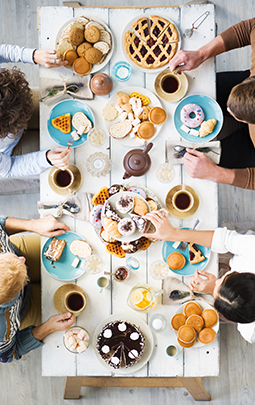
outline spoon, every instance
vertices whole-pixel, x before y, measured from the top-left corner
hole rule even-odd
[[[81,210],[80,209],[75,203],[71,203],[67,201],[67,203],[66,201],[63,205],[63,208],[67,210],[72,213],[77,213]]]
[[[193,30],[198,28],[208,16],[210,13],[208,10],[201,15],[192,23],[192,27],[187,29],[186,28],[183,34],[183,37],[186,38],[190,38],[193,34]],[[195,23],[197,23],[196,27],[195,24]]]
[[[114,275],[114,273],[109,272],[105,271],[104,270],[104,275]]]

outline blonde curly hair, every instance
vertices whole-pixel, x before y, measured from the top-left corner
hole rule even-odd
[[[0,305],[4,304],[15,298],[16,296],[27,283],[29,280],[27,273],[27,269],[25,264],[19,257],[12,253],[1,253],[0,256]]]

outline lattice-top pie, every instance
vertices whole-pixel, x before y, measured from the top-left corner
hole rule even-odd
[[[149,30],[147,18],[145,17],[139,18],[136,22],[132,24],[132,28],[138,33],[140,37],[144,38],[144,41],[135,34],[135,32],[126,31],[124,35],[124,44],[126,52],[130,59],[140,67],[151,69],[158,68],[168,63],[176,53],[178,44],[172,41],[179,41],[178,32],[174,24],[171,23],[162,17],[156,16],[150,16],[151,30]]]

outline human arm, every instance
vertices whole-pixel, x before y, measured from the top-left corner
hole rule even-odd
[[[35,327],[32,329],[32,333],[35,339],[41,341],[46,337],[52,333],[58,331],[65,331],[69,329],[74,323],[76,318],[73,314],[67,313],[63,313],[65,314],[51,316],[47,321],[39,326]]]
[[[6,232],[9,236],[13,234],[26,231],[31,232],[37,233],[42,236],[51,237],[64,234],[66,231],[70,231],[70,228],[66,224],[59,222],[52,214],[47,216],[39,219],[35,219],[27,220],[9,217],[7,217],[4,224]]]
[[[217,278],[212,274],[205,271],[200,270],[196,269],[195,272],[190,281],[190,286],[191,290],[198,292],[211,294],[212,296],[215,286],[215,285]]]
[[[145,233],[141,236],[163,240],[176,241],[183,241],[187,242],[196,243],[207,247],[211,246],[214,231],[198,231],[186,230],[173,227],[170,222],[168,218],[168,211],[164,208],[158,211],[153,211],[147,214],[146,214],[145,218],[149,219],[157,230],[153,233]]]
[[[69,61],[64,61],[58,56],[56,51],[52,49],[39,49],[41,50],[36,49],[33,54],[33,59],[35,63],[43,66],[47,68],[52,68],[66,65]]]

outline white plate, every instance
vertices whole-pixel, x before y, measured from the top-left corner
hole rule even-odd
[[[111,36],[111,48],[109,52],[104,61],[100,64],[94,64],[89,74],[92,74],[97,72],[103,68],[110,60],[112,56],[114,48],[114,42],[113,35],[109,27],[103,22],[100,19],[92,17],[85,17],[96,22],[97,22],[103,26],[105,30],[109,32]],[[60,29],[56,37],[56,42],[55,44],[56,50],[63,30],[69,23],[77,21],[80,17],[76,17],[78,18],[73,18],[67,21]],[[73,68],[65,66],[65,68],[71,70],[73,73]]]
[[[148,212],[150,212],[150,208],[146,200],[135,192],[123,191],[125,192],[120,192],[115,194],[108,198],[108,200],[113,208],[115,209],[120,218],[131,218],[129,214],[128,213],[126,214],[119,212],[117,208],[116,207],[116,202],[121,195],[128,195],[139,198],[146,203],[148,210]],[[139,232],[137,227],[136,226],[136,231],[131,235],[126,236],[122,236],[119,238],[114,238],[116,239],[123,242],[128,242],[133,241],[141,237],[141,233]],[[111,236],[113,235],[108,234]]]
[[[153,352],[154,346],[154,342],[153,335],[148,325],[142,319],[135,315],[129,313],[121,314],[115,314],[108,317],[99,324],[94,332],[92,344],[99,362],[112,372],[116,374],[121,374],[125,375],[127,374],[131,374],[139,370],[146,365],[150,358]],[[143,334],[145,338],[145,342],[144,351],[142,357],[139,362],[127,368],[122,367],[119,369],[115,369],[107,364],[101,357],[96,349],[97,337],[105,325],[110,322],[116,321],[119,320],[125,321],[135,325],[140,329]]]
[[[216,310],[211,305],[204,301],[196,300],[192,300],[198,303],[202,310],[211,309]],[[183,312],[185,305],[190,301],[187,301],[181,305],[175,313],[175,314],[179,313],[183,313],[184,315],[184,310]],[[196,337],[196,339],[195,344],[191,347],[204,347],[209,345],[210,344],[206,345],[198,341]],[[217,324],[211,328],[216,332],[216,335],[219,329],[219,319],[217,323]],[[176,334],[176,337],[178,332],[173,329]],[[171,319],[170,321],[170,327],[171,325]],[[210,342],[213,343],[214,341]]]
[[[141,71],[145,73],[157,73],[167,66],[169,62],[168,62],[164,65],[158,68],[151,69],[143,68],[136,64],[130,59],[125,50],[124,43],[124,35],[126,31],[133,31],[132,24],[136,22],[139,18],[145,17],[149,18],[150,16],[151,15],[142,14],[142,15],[135,17],[128,22],[123,31],[121,41],[121,46],[122,52],[126,59],[132,66],[132,67]],[[164,18],[174,25],[177,30],[179,39],[179,41],[176,53],[178,52],[181,47],[181,37],[180,32],[176,24],[167,17],[162,17]]]
[[[119,91],[127,94],[129,94],[128,95],[133,92],[137,92],[146,96],[151,100],[151,103],[148,105],[154,107],[159,107],[163,108],[161,103],[155,94],[144,88],[136,87],[126,87],[122,89]],[[130,147],[141,147],[141,146],[137,141],[136,143],[136,138],[132,138],[131,139],[129,135],[124,138],[120,139],[118,139],[112,138],[117,141],[123,145]],[[117,93],[114,93],[108,100],[106,105],[111,105],[116,106],[117,104]],[[111,121],[104,120],[105,127],[109,134],[109,129],[111,126],[119,121],[119,115],[115,120]],[[151,142],[157,137],[159,133],[163,124],[159,125],[155,125],[155,133],[153,137],[149,139],[148,139],[146,143]]]

